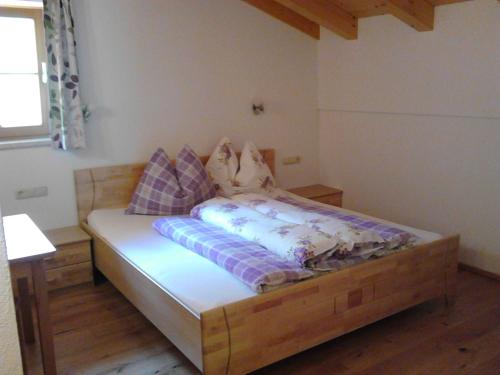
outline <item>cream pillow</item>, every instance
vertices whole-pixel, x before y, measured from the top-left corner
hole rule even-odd
[[[276,186],[274,178],[270,170],[262,156],[253,142],[246,142],[242,151],[240,161],[239,161],[230,141],[227,137],[223,137],[219,142],[209,159],[205,167],[216,189],[218,195],[229,197],[237,193],[254,192],[267,192],[271,190]]]
[[[267,164],[256,146],[253,142],[247,141],[244,145],[240,159],[240,167],[235,179],[237,185],[236,190],[241,193],[246,192],[256,192],[269,191],[276,187],[275,180]]]
[[[209,176],[211,179],[218,195],[226,196],[230,196],[236,193],[235,188],[235,177],[239,168],[239,164],[237,156],[228,137],[223,137],[219,142],[214,150],[205,166]]]

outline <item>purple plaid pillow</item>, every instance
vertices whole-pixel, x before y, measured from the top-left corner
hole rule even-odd
[[[131,201],[125,213],[130,214],[159,215],[176,215],[187,214],[194,205],[193,197],[184,193],[179,184],[175,168],[174,167],[163,149],[159,148],[153,155],[147,165],[134,193]]]
[[[196,205],[204,201],[215,197],[216,192],[214,186],[211,181],[205,168],[196,153],[186,144],[177,156],[176,165],[177,174],[180,186],[185,193],[193,199],[193,205]]]

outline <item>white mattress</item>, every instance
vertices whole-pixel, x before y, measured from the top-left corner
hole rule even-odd
[[[226,271],[205,258],[162,236],[152,228],[152,223],[160,216],[124,215],[124,209],[100,209],[92,212],[88,217],[88,224],[100,235],[105,239],[124,257],[148,275],[160,286],[167,290],[193,312],[198,315],[206,310],[256,295],[253,291]]]
[[[94,230],[111,244],[125,258],[151,277],[158,285],[167,290],[195,314],[229,303],[238,301],[256,295],[253,291],[226,271],[205,258],[194,253],[157,233],[152,227],[152,222],[159,216],[125,215],[123,209],[100,209],[92,212],[88,218],[88,223]],[[377,221],[387,223],[415,234],[421,238],[423,242],[429,242],[441,238],[440,235],[372,218]]]

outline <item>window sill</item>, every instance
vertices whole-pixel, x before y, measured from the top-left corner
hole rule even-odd
[[[42,147],[46,147],[51,145],[51,139],[47,137],[42,137],[38,138],[21,139],[11,140],[0,140],[0,150],[4,150],[24,148]]]

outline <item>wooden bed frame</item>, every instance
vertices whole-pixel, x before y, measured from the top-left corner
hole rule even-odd
[[[458,236],[449,237],[355,266],[209,310],[198,314],[192,311],[166,289],[115,251],[112,245],[92,230],[86,223],[86,218],[93,209],[123,207],[127,205],[146,164],[95,168],[75,171],[76,193],[79,217],[82,227],[93,237],[93,259],[95,267],[102,273],[175,345],[205,374],[241,374],[250,372],[418,304],[444,295],[448,304],[453,304],[456,285]],[[261,150],[263,155],[274,174],[274,150]]]

